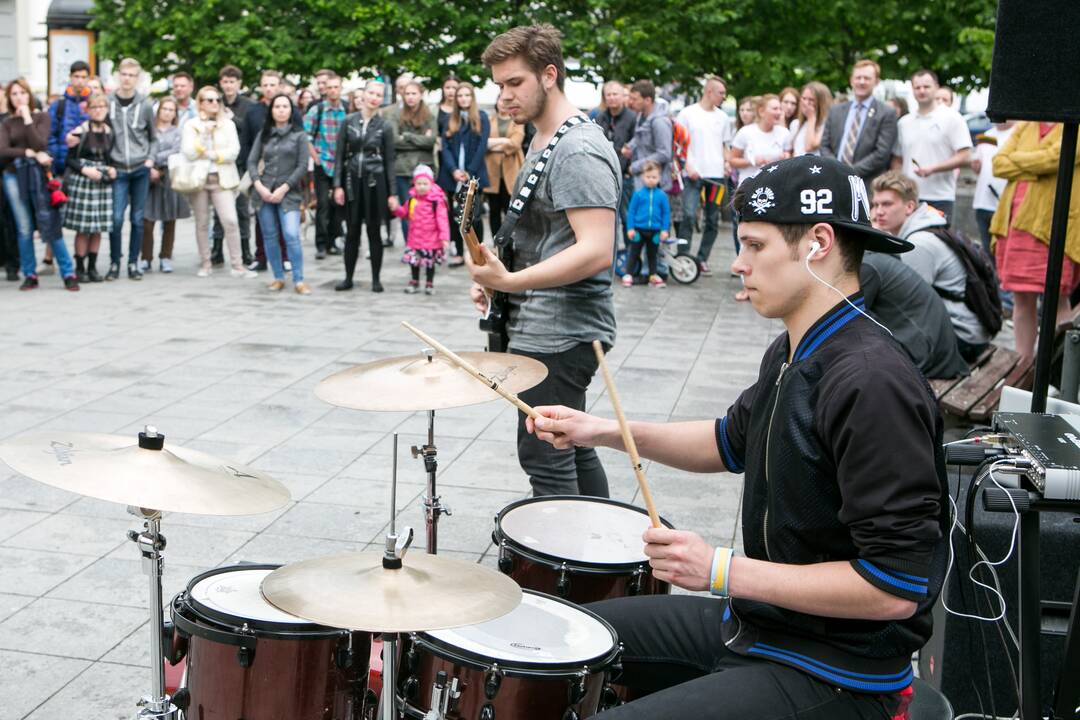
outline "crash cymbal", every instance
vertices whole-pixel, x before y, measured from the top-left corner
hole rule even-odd
[[[520,604],[522,593],[516,582],[498,571],[473,563],[417,552],[406,554],[399,570],[384,569],[381,551],[342,554],[297,562],[274,571],[262,581],[262,595],[272,604],[286,612],[328,626],[359,631],[380,632],[407,632],[450,628],[481,623],[504,615]]]
[[[500,395],[438,353],[429,359],[419,354],[385,359],[363,364],[327,377],[316,386],[315,393],[320,399],[335,406],[368,411],[411,411],[434,410],[466,406],[499,399]],[[515,394],[539,384],[547,375],[547,368],[538,361],[527,357],[505,353],[464,352],[459,354],[507,390]]]
[[[164,442],[160,450],[140,447],[140,437],[84,433],[46,431],[28,434],[0,443],[0,458],[16,472],[48,485],[86,496],[157,511],[209,515],[244,515],[268,512],[284,506],[290,499],[289,491],[277,481],[249,467],[217,458],[208,454]]]

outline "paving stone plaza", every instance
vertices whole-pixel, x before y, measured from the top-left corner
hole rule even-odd
[[[266,292],[267,273],[256,280],[231,279],[226,271],[198,280],[193,231],[189,221],[179,225],[174,274],[86,286],[77,294],[65,292],[56,275],[43,276],[40,290],[20,294],[15,283],[0,283],[0,331],[6,340],[0,358],[0,439],[39,429],[132,434],[153,423],[173,442],[253,466],[284,482],[293,498],[285,509],[264,515],[217,518],[171,514],[164,517],[166,602],[204,569],[243,562],[279,563],[380,546],[388,523],[393,433],[400,433],[398,522],[414,526],[422,549],[424,469],[407,451],[426,440],[426,413],[370,413],[335,408],[317,399],[312,388],[326,376],[360,363],[418,352],[423,346],[398,323],[407,319],[456,350],[483,350],[464,270],[439,269],[434,297],[402,294],[408,270],[397,262],[402,247],[390,249],[383,275],[386,293],[370,294],[366,263],[361,259],[358,288],[349,294],[332,291],[341,274],[340,258],[307,262],[311,296]],[[79,707],[79,718],[133,718],[138,698],[149,691],[146,576],[126,530],[142,525],[121,506],[65,493],[1,469],[0,489],[0,720],[54,720]],[[723,226],[713,256],[715,274],[689,286],[615,288],[619,339],[609,358],[628,418],[658,421],[715,417],[755,378],[762,351],[782,327],[732,299],[739,283],[726,270],[732,258],[729,226]],[[516,458],[515,409],[502,401],[438,412],[435,425],[441,499],[454,513],[440,522],[440,553],[494,566],[493,515],[530,492]],[[645,467],[659,511],[677,527],[697,530],[712,542],[739,545],[737,519],[742,479],[734,476],[697,476],[653,465]],[[602,451],[613,498],[638,503],[637,485],[626,456]],[[612,411],[599,376],[589,390],[592,411],[611,417]]]

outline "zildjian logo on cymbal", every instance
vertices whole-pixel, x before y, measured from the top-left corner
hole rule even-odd
[[[56,441],[50,441],[50,450],[57,460],[59,465],[63,466],[72,464],[74,451],[73,448],[73,443],[68,443]]]

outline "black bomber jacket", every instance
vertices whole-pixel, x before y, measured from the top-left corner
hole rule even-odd
[[[942,447],[943,422],[928,384],[898,343],[843,301],[811,326],[791,355],[786,332],[771,344],[762,361],[758,379],[716,423],[716,441],[725,465],[731,472],[746,472],[742,512],[743,542],[746,557],[787,564],[847,561],[860,576],[883,591],[918,604],[913,617],[892,621],[844,619],[816,616],[733,597],[723,615],[723,638],[732,651],[793,666],[839,688],[872,693],[893,693],[905,688],[912,682],[911,655],[928,641],[932,629],[931,608],[942,586],[946,561],[947,485]],[[862,309],[866,305],[860,292],[848,299]]]

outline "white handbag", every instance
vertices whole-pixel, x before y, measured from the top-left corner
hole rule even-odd
[[[170,183],[173,190],[180,193],[192,193],[204,189],[208,174],[207,163],[190,161],[181,153],[174,153],[168,157],[168,166]]]

